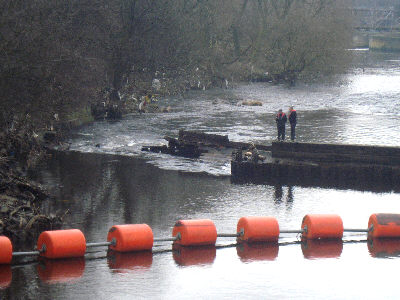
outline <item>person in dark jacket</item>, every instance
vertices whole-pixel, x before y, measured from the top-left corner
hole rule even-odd
[[[297,114],[296,110],[293,109],[293,106],[292,106],[290,107],[289,108],[289,119],[291,130],[291,141],[294,141],[295,139],[295,129],[297,122]]]
[[[279,109],[279,110],[276,116],[276,121],[278,133],[278,141],[284,141],[285,139],[285,125],[287,121],[287,118],[285,113],[283,113],[282,109]]]

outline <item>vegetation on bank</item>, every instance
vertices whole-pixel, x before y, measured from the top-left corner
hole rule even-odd
[[[29,117],[37,130],[49,129],[55,120],[68,121],[72,113],[91,107],[93,103],[102,102],[107,94],[119,95],[125,101],[135,101],[156,87],[158,94],[177,93],[190,88],[207,88],[220,85],[228,85],[233,81],[259,79],[293,83],[299,78],[337,72],[345,66],[345,50],[350,39],[350,25],[346,1],[306,0],[221,0],[217,1],[183,0],[168,1],[164,0],[130,0],[12,1],[0,0],[0,47],[1,51],[0,86],[2,115],[0,121],[1,128],[11,128],[16,119]]]
[[[31,166],[43,153],[41,138],[44,132],[47,140],[56,141],[58,134],[93,118],[90,112],[99,107],[123,103],[127,106],[135,107],[142,96],[152,92],[163,95],[180,93],[188,89],[205,89],[217,86],[229,87],[233,81],[248,80],[264,80],[294,84],[298,78],[313,77],[342,71],[346,64],[345,54],[350,40],[350,25],[346,1],[322,0],[303,1],[299,0],[173,0],[72,0],[66,1],[28,0],[0,0],[0,103],[1,151],[0,160],[8,163],[0,165],[0,170],[7,179],[14,165]],[[0,196],[5,212],[10,209],[3,205],[8,197],[22,198],[4,189],[4,197]]]
[[[26,168],[34,164],[44,156],[43,146],[29,127],[21,121],[15,128],[8,132],[2,132],[0,135],[0,235],[6,235],[13,239],[13,243],[28,242],[33,242],[43,230],[54,229],[60,228],[62,221],[62,217],[55,215],[47,215],[42,212],[41,207],[43,201],[50,199],[50,195],[39,185],[31,181],[26,178]]]

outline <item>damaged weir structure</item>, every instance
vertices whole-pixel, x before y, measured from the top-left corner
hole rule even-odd
[[[373,191],[400,190],[400,147],[371,146],[363,145],[328,144],[320,143],[295,143],[273,142],[271,149],[271,159],[261,163],[255,163],[238,159],[234,155],[231,162],[231,177],[233,182],[238,183],[250,182],[255,183],[276,183],[288,185],[352,188]]]

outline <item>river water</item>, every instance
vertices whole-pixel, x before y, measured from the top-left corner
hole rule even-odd
[[[400,54],[378,54],[355,50],[357,60],[351,73],[332,83],[301,85],[292,88],[264,83],[237,85],[233,88],[191,92],[184,96],[159,99],[159,106],[172,106],[174,112],[163,114],[133,114],[117,122],[97,122],[82,129],[73,136],[69,152],[56,152],[53,159],[35,176],[57,196],[54,201],[44,206],[51,213],[70,211],[65,217],[65,228],[79,228],[85,235],[87,242],[105,241],[109,228],[115,224],[147,223],[152,229],[155,237],[170,237],[175,220],[205,218],[213,220],[219,233],[234,233],[240,216],[276,216],[282,229],[300,229],[302,218],[307,214],[321,213],[340,214],[346,228],[366,228],[369,216],[375,212],[400,213],[400,198],[398,193],[389,189],[378,193],[363,188],[353,189],[276,185],[232,184],[229,177],[230,171],[229,153],[210,155],[195,160],[139,151],[142,146],[164,143],[164,135],[177,136],[179,128],[228,135],[230,140],[269,144],[277,138],[274,117],[278,109],[294,105],[298,112],[297,140],[307,142],[329,142],[400,146]],[[397,289],[400,249],[400,241],[367,242],[364,233],[346,233],[342,242],[300,244],[295,234],[283,234],[279,245],[236,246],[234,238],[218,238],[216,247],[172,250],[169,242],[156,243],[153,253],[145,253],[107,256],[103,248],[91,250],[86,260],[69,260],[33,262],[0,269],[0,299],[219,299],[223,298],[258,299],[320,299],[394,299],[400,297]],[[263,106],[253,107],[237,105],[244,100],[259,100]]]

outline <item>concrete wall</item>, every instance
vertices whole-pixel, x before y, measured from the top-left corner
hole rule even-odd
[[[378,35],[374,35],[370,36],[369,41],[369,46],[370,50],[383,51],[391,51],[400,52],[400,33],[393,33],[389,35],[387,34]]]

